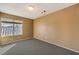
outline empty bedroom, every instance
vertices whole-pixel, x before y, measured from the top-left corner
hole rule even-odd
[[[79,43],[79,3],[0,3],[0,55],[79,55],[79,45],[78,47]]]

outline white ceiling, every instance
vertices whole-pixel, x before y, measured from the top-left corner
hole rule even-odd
[[[70,6],[76,4],[74,3],[0,3],[0,11],[3,12],[15,15],[24,17],[32,19],[35,19],[40,17],[51,13],[59,10]],[[29,11],[27,7],[31,5],[32,7],[33,5],[35,9],[33,11]],[[46,10],[46,13],[40,13],[44,10]]]

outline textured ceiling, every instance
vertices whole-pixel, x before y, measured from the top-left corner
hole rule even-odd
[[[76,4],[74,3],[0,3],[0,11],[2,12],[11,14],[24,17],[32,19],[40,18],[38,17],[44,16],[48,14],[52,13],[59,10],[70,6]],[[30,6],[30,5],[34,7],[34,10],[32,11],[28,10],[28,8],[26,7]],[[45,13],[41,13],[45,10],[46,12]]]

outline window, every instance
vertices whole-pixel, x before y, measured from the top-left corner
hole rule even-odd
[[[1,37],[8,36],[13,36],[13,24],[11,23],[2,22],[1,25]]]
[[[7,20],[9,21],[3,21],[2,19],[1,24],[1,37],[12,36],[22,35],[23,33],[23,29],[22,31],[23,27],[22,21],[11,21]]]
[[[22,24],[14,24],[14,35],[22,35],[23,34],[22,31]]]

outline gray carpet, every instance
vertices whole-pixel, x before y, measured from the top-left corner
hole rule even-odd
[[[6,55],[75,55],[79,54],[79,53],[73,52],[63,48],[59,47],[55,45],[50,44],[36,39],[29,39],[29,40],[17,42],[16,45],[9,50],[5,53],[3,54]]]

